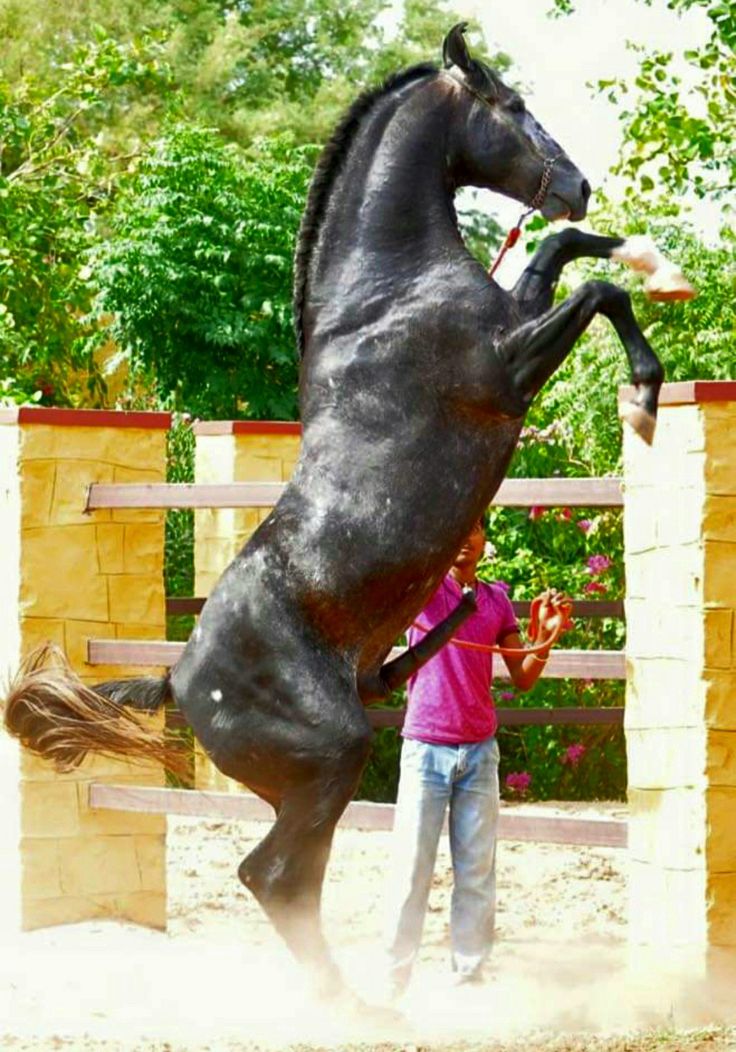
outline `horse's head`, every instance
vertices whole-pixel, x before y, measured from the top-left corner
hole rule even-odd
[[[440,74],[455,81],[460,120],[453,122],[452,138],[453,164],[460,183],[492,189],[539,210],[546,218],[580,220],[585,217],[590,191],[588,182],[558,144],[526,109],[524,102],[517,92],[507,86],[490,67],[471,57],[463,35],[466,23],[459,23],[450,30],[443,44],[443,56],[446,73]]]

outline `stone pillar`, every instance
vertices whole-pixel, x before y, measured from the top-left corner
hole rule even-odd
[[[3,542],[0,552],[1,588],[0,674],[5,680],[14,673],[22,656],[47,639],[62,647],[82,680],[92,683],[137,673],[130,668],[89,666],[86,661],[88,638],[165,638],[165,600],[163,580],[164,517],[161,512],[116,510],[84,511],[87,484],[164,480],[169,414],[22,408],[0,410],[0,520]],[[165,817],[89,809],[87,799],[90,782],[162,785],[165,777],[159,765],[143,765],[91,755],[75,772],[58,775],[51,765],[23,751],[16,741],[0,730],[0,838],[5,848],[0,865],[0,929],[11,931],[104,917],[125,919],[161,929],[166,925]]]
[[[650,449],[626,428],[624,445],[627,660],[628,667],[625,718],[629,779],[630,931],[632,943],[651,947],[660,961],[684,967],[688,975],[709,976],[714,966],[736,962],[736,510],[736,382],[691,382],[664,385],[654,445]]]
[[[290,478],[299,453],[301,424],[277,421],[205,421],[194,425],[196,440],[195,467],[195,482],[203,484],[238,482],[287,482]],[[271,510],[266,508],[247,509],[204,509],[195,511],[195,594],[206,597],[228,564]],[[239,791],[242,786],[218,772],[198,746],[195,750],[195,783],[197,788],[221,791]]]

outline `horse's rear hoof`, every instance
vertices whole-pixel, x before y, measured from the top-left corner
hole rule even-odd
[[[633,402],[622,402],[619,406],[619,415],[648,445],[652,444],[656,426],[656,418],[646,410]]]

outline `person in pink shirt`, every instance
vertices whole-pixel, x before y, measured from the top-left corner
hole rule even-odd
[[[453,968],[460,982],[479,982],[492,942],[495,918],[495,874],[496,832],[499,809],[497,718],[490,691],[493,672],[492,653],[449,643],[432,658],[408,681],[408,704],[403,730],[401,767],[394,826],[394,862],[390,876],[387,950],[389,961],[389,995],[399,997],[408,984],[420,943],[440,834],[448,807],[453,879],[450,925]],[[483,644],[496,644],[523,651],[524,643],[505,587],[477,580],[475,571],[485,546],[484,522],[479,519],[460,550],[454,564],[408,634],[410,646],[456,607],[466,587],[475,590],[476,611],[456,631],[454,640]],[[555,618],[541,618],[533,654],[503,655],[511,680],[518,691],[527,691],[535,684],[547,660],[554,633]],[[547,598],[553,612],[568,598],[552,591]]]

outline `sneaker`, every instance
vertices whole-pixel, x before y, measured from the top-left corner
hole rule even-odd
[[[481,967],[477,967],[469,972],[458,971],[455,973],[454,986],[477,985],[481,985],[484,980],[484,975]]]

